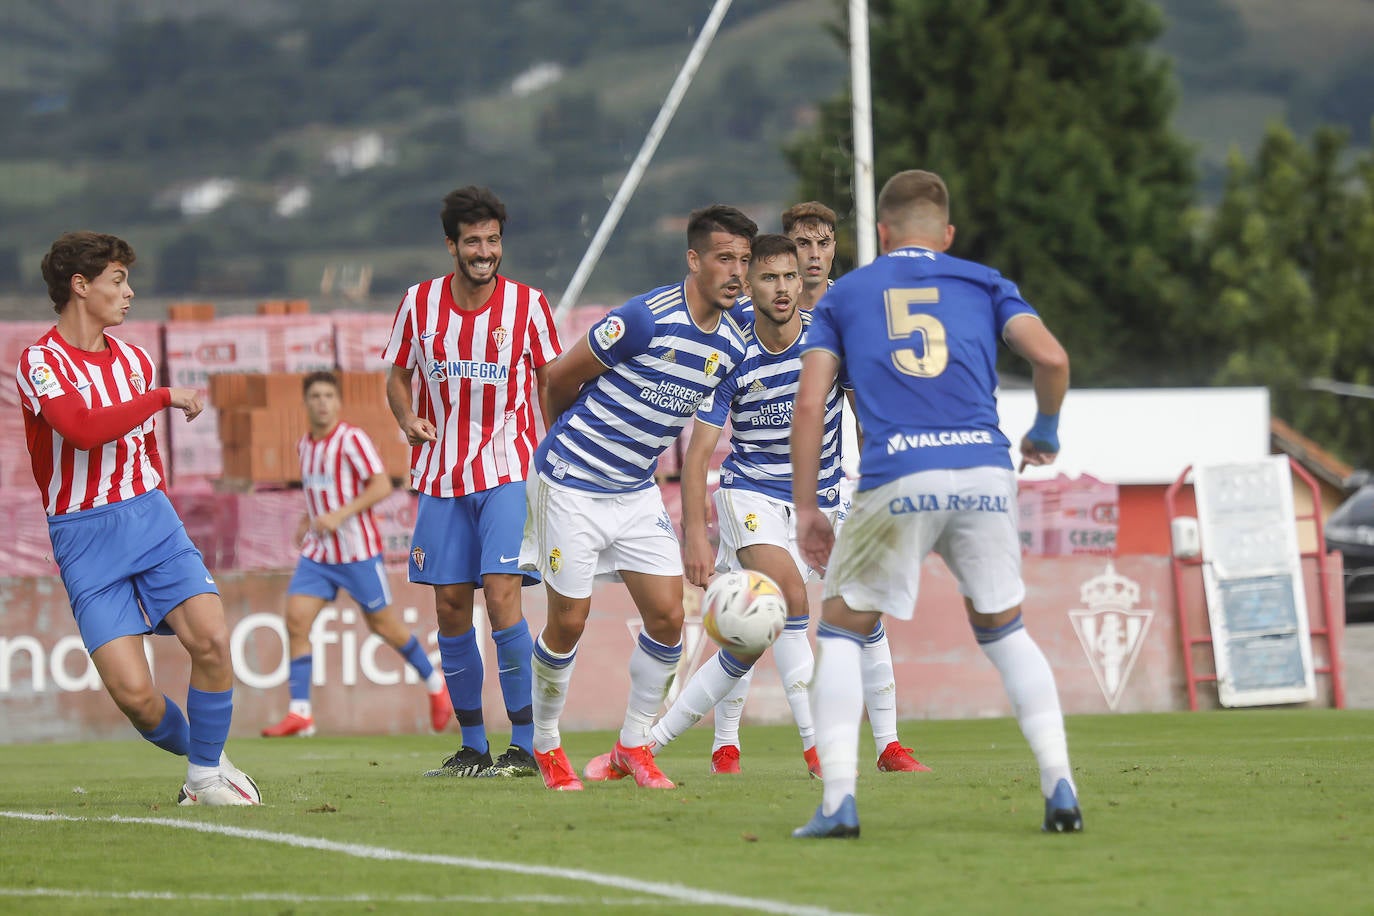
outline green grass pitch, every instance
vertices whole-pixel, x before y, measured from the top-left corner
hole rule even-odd
[[[709,776],[710,724],[692,730],[659,757],[676,791],[647,791],[623,783],[589,784],[583,793],[549,793],[538,780],[450,780],[419,777],[456,747],[457,736],[232,740],[230,754],[261,784],[265,805],[252,809],[181,809],[173,802],[184,771],[181,763],[139,741],[0,747],[0,913],[437,913],[477,907],[502,914],[653,913],[1359,913],[1374,907],[1369,870],[1374,857],[1374,711],[1251,710],[1202,713],[1069,717],[1068,730],[1087,831],[1078,835],[1041,834],[1042,805],[1032,760],[1013,720],[903,722],[902,736],[934,773],[881,775],[872,769],[872,742],[864,731],[859,796],[862,837],[851,841],[799,841],[788,836],[819,803],[820,785],[808,779],[792,727],[745,727],[741,777]],[[576,767],[611,745],[611,733],[566,734],[565,745]]]

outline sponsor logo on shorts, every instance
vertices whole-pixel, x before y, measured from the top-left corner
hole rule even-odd
[[[704,367],[704,372],[706,376],[710,377],[714,376],[720,362],[720,356],[718,352],[712,352],[706,359]]]
[[[941,430],[939,431],[906,434],[894,433],[887,441],[887,454],[891,455],[911,449],[950,446],[992,444],[992,434],[984,430]]]
[[[895,515],[919,512],[940,511],[987,512],[1005,513],[1009,510],[1007,496],[978,494],[965,496],[957,494],[947,494],[943,495],[924,493],[908,497],[898,497],[889,501],[888,508],[889,514]]]
[[[556,547],[551,549],[548,559],[550,571],[557,574],[560,570],[562,565],[562,555],[560,549]]]
[[[659,515],[656,521],[656,525],[663,530],[670,534],[674,534],[672,523],[666,510]]]
[[[609,316],[593,329],[592,335],[601,349],[606,350],[622,338],[625,331],[625,325],[622,319],[616,316]]]
[[[758,522],[756,514],[752,513],[749,513],[744,516],[743,525],[748,531],[753,532],[757,530]]]
[[[426,556],[424,549],[419,546],[414,546],[410,552],[410,557],[411,561],[418,570],[423,570]]]

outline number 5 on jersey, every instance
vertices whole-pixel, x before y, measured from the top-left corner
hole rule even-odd
[[[905,340],[914,336],[919,336],[921,353],[910,347],[895,349],[890,356],[894,365],[901,373],[922,378],[932,378],[941,374],[947,366],[949,356],[944,325],[933,315],[912,309],[939,303],[939,289],[935,287],[920,288],[896,288],[887,290],[885,296],[889,337],[893,340]]]

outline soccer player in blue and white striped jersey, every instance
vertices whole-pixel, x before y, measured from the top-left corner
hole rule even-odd
[[[896,691],[891,650],[884,625],[880,620],[864,642],[862,657],[863,689],[879,771],[897,772],[925,772],[929,771],[898,738]],[[833,283],[829,278],[835,254],[836,213],[818,200],[794,204],[781,214],[782,233],[795,243],[801,284],[797,310],[807,317]],[[737,772],[740,746],[739,725],[753,673],[749,672],[715,708],[712,768],[714,772]],[[813,749],[814,734],[802,684],[810,679],[812,656],[808,645],[803,663],[798,645],[796,665],[783,665],[791,654],[786,643],[774,656],[801,735],[808,767],[814,775],[821,771]],[[840,411],[837,401],[828,404],[825,453],[838,459]],[[833,518],[837,525],[842,522],[853,491],[853,482],[841,475],[838,484],[840,505]],[[754,323],[754,302],[743,299],[731,313],[743,324]],[[789,637],[805,631],[808,617],[792,620]],[[787,429],[779,431],[782,452],[787,452]],[[802,576],[811,579],[810,568],[801,563]],[[804,614],[795,604],[789,604],[795,613]],[[795,377],[790,390],[795,394]],[[790,502],[790,492],[782,497]]]
[[[812,773],[819,776],[807,689],[814,657],[807,637],[808,613],[806,579],[811,573],[796,550],[791,507],[792,478],[788,437],[804,332],[811,316],[797,309],[802,287],[796,244],[782,234],[755,238],[748,275],[754,314],[748,349],[736,372],[724,380],[698,412],[684,463],[682,481],[685,570],[688,581],[703,588],[714,570],[749,568],[766,574],[780,585],[789,610],[786,628],[774,645],[774,656],[803,741],[803,754]],[[701,718],[743,681],[758,657],[721,649],[697,671],[662,719],[650,728],[655,754]],[[839,512],[841,395],[838,383],[830,393],[824,478],[818,486],[818,499],[832,518]],[[713,554],[707,537],[705,513],[708,463],[728,417],[732,426],[732,451],[722,467],[721,486],[714,496],[722,528],[719,555]],[[739,773],[738,734],[732,743],[713,751],[712,772]],[[584,774],[595,781],[620,777],[604,755],[589,762]]]
[[[557,418],[535,455],[536,476],[529,488],[526,536],[520,563],[542,571],[548,594],[548,623],[534,645],[534,753],[547,787],[571,791],[582,787],[562,748],[558,725],[596,578],[624,581],[645,624],[630,662],[631,690],[625,718],[611,758],[620,771],[644,787],[672,788],[674,784],[658,770],[649,747],[649,730],[680,661],[683,614],[682,558],[675,531],[653,478],[659,455],[675,440],[713,390],[736,369],[745,354],[745,334],[727,314],[742,291],[756,224],[736,208],[717,205],[693,212],[688,223],[687,279],[636,297],[610,313],[550,366],[549,385],[550,415]]]

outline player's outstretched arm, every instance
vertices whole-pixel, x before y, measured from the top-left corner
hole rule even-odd
[[[583,385],[591,381],[606,371],[608,367],[593,353],[587,338],[583,337],[547,366],[548,415],[551,421],[556,421],[575,401]]]
[[[1045,465],[1053,462],[1059,450],[1057,432],[1059,412],[1069,385],[1070,373],[1069,357],[1060,343],[1038,317],[1025,314],[1011,318],[1003,334],[1008,345],[1032,365],[1032,382],[1037,404],[1037,418],[1021,443],[1022,465]]]
[[[683,462],[681,480],[684,573],[689,582],[699,587],[705,588],[715,567],[711,550],[707,530],[707,478],[710,460],[722,432],[721,428],[696,419]]]
[[[412,381],[414,373],[413,368],[394,365],[389,370],[386,387],[388,405],[400,428],[410,445],[417,446],[425,442],[437,442],[437,433],[432,423],[416,415],[412,407]]]
[[[90,451],[117,440],[145,422],[159,410],[169,406],[181,406],[173,400],[173,393],[195,392],[190,389],[154,388],[129,400],[106,406],[89,407],[81,397],[66,392],[54,397],[45,397],[40,401],[43,415],[49,424],[66,442],[83,451]],[[188,412],[188,420],[195,415]]]

